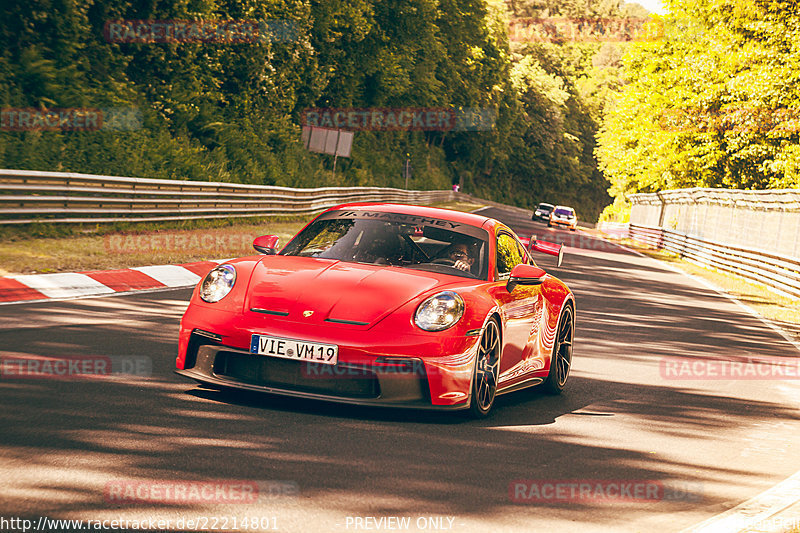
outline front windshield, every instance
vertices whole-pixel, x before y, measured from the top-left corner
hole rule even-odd
[[[555,214],[561,216],[572,216],[574,212],[570,209],[559,208],[555,210]]]
[[[437,272],[472,278],[486,279],[488,270],[487,263],[487,248],[488,233],[480,228],[444,220],[405,214],[361,211],[334,211],[323,215],[308,226],[286,246],[281,255],[301,256],[398,267]]]

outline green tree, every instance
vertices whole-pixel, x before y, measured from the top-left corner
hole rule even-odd
[[[800,75],[800,17],[793,2],[778,0],[705,0],[699,1],[671,0],[671,14],[658,19],[664,30],[664,38],[655,42],[637,43],[624,58],[624,76],[627,82],[617,90],[604,122],[597,153],[602,167],[612,183],[611,194],[618,198],[630,193],[685,187],[720,187],[754,189],[800,186],[800,152],[799,137],[800,101],[797,82]]]

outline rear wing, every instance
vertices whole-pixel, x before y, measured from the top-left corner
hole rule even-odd
[[[532,235],[528,241],[528,251],[535,251],[555,256],[557,257],[557,266],[559,267],[562,265],[564,252],[563,249],[563,244],[557,244],[550,242],[537,240],[536,236]],[[520,239],[524,242],[526,239]]]

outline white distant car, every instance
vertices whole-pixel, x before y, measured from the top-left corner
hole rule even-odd
[[[577,226],[577,217],[573,208],[570,207],[557,205],[550,215],[550,218],[548,222],[548,226],[562,226],[569,227],[570,231],[575,231]]]
[[[539,203],[532,216],[532,220],[538,220],[544,222],[548,222],[551,214],[555,207],[554,205],[547,203]]]

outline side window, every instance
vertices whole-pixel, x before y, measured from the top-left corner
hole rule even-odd
[[[526,253],[521,248],[517,241],[510,235],[506,233],[500,233],[497,238],[497,267],[498,275],[502,277],[508,275],[515,266],[526,261]]]

